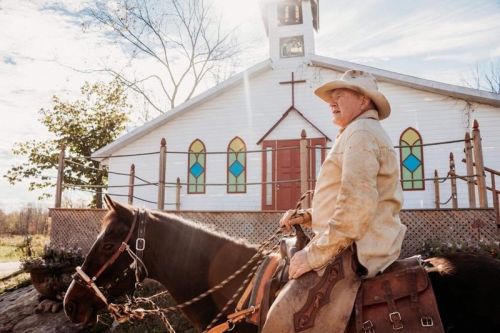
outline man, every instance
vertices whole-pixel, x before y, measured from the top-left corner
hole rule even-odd
[[[391,111],[389,103],[383,94],[379,92],[375,78],[371,75],[362,71],[348,70],[339,80],[327,83],[317,89],[314,93],[328,103],[332,112],[334,124],[340,128],[334,145],[322,165],[318,179],[312,204],[311,225],[315,236],[305,248],[294,255],[290,263],[289,276],[292,280],[283,293],[293,294],[300,293],[306,294],[300,299],[296,296],[280,294],[270,310],[264,332],[285,332],[274,317],[287,316],[285,303],[305,302],[307,291],[300,291],[305,286],[299,277],[313,269],[317,274],[307,275],[303,278],[317,281],[316,275],[321,275],[322,269],[332,261],[339,253],[355,244],[357,258],[363,270],[364,277],[372,277],[382,271],[398,258],[406,229],[400,222],[399,215],[403,199],[399,179],[399,167],[397,155],[388,136],[378,122],[388,117]],[[333,288],[330,297],[330,302],[338,302],[324,311],[333,312],[323,318],[333,318],[337,321],[334,327],[324,326],[313,331],[343,332],[351,311],[354,300],[352,296],[359,286],[359,282],[355,277],[348,281],[343,281]],[[290,210],[283,217],[280,222],[281,226],[289,229],[293,221]],[[348,298],[341,292],[350,289]]]

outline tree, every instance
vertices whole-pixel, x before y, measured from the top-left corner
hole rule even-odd
[[[239,52],[233,33],[223,31],[220,18],[216,19],[211,6],[204,0],[117,0],[111,3],[107,1],[97,1],[95,7],[90,10],[90,17],[111,30],[114,35],[127,46],[131,57],[129,67],[134,67],[134,60],[152,60],[155,65],[151,72],[140,77],[132,77],[137,74],[126,74],[125,70],[119,71],[110,67],[102,69],[120,79],[127,87],[141,95],[159,114],[175,107],[179,100],[187,100],[191,98],[201,82],[211,73],[218,77],[227,60]],[[142,66],[140,70],[143,74],[147,69]],[[158,94],[162,96],[158,102]]]
[[[12,185],[25,179],[30,179],[29,190],[51,188],[55,186],[56,178],[47,173],[57,170],[60,147],[66,147],[67,161],[64,170],[64,183],[78,185],[105,185],[107,181],[107,174],[105,170],[99,170],[99,162],[90,160],[91,153],[115,140],[119,134],[123,132],[128,118],[128,106],[122,84],[115,80],[108,84],[100,83],[91,84],[87,82],[81,88],[82,98],[72,102],[62,101],[58,96],[53,96],[52,100],[53,104],[52,109],[40,109],[40,120],[54,138],[41,141],[33,140],[15,144],[12,150],[15,155],[27,156],[28,161],[19,165],[12,166],[4,176]],[[97,195],[95,195],[92,205],[97,205]],[[41,197],[50,197],[50,193],[44,193]]]
[[[465,81],[466,85],[473,88],[478,89],[489,91],[495,93],[500,94],[500,64],[497,64],[492,61],[491,62],[483,63],[481,64],[477,63],[471,74],[471,79]]]

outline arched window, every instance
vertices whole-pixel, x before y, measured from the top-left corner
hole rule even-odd
[[[423,147],[418,145],[422,145],[422,139],[418,131],[410,127],[401,134],[400,141],[400,166],[403,190],[425,190],[425,182],[423,181],[424,175],[424,164]]]
[[[302,8],[301,1],[297,0],[291,0],[284,4],[279,4],[277,8],[278,12],[278,17],[279,25],[290,25],[301,24],[303,23],[302,12]]]
[[[234,139],[230,141],[227,151],[227,193],[245,193],[246,191],[246,146],[243,140],[239,137],[235,137]]]
[[[205,146],[201,140],[197,139],[192,142],[189,148],[188,161],[188,193],[192,194],[201,193],[205,193],[206,175],[206,151]]]

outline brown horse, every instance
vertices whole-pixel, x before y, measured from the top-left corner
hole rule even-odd
[[[141,225],[137,218],[139,212],[130,207],[114,202],[108,196],[106,200],[110,210],[103,220],[103,228],[87,256],[81,270],[84,276],[96,276],[95,283],[97,292],[86,284],[80,276],[71,283],[64,300],[64,308],[67,315],[73,322],[85,325],[95,323],[97,311],[105,307],[105,303],[134,289],[136,278],[131,264],[136,263],[138,278],[142,280],[146,276],[163,284],[178,303],[186,301],[202,293],[220,282],[244,265],[256,253],[257,248],[243,241],[237,241],[227,236],[173,215],[159,212],[145,212],[145,244],[136,241]],[[435,291],[446,332],[500,332],[500,261],[489,257],[467,254],[457,254],[431,260],[445,269],[440,272],[429,273]],[[202,330],[207,326],[242,283],[247,274],[246,270],[225,287],[206,298],[185,308],[184,312],[197,329]],[[128,255],[126,251],[120,252],[120,246],[124,241],[133,249],[144,247],[142,265],[139,260],[134,260],[134,253]],[[257,332],[257,327],[243,323],[236,326],[236,332]]]

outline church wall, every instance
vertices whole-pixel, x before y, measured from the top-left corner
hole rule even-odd
[[[275,124],[291,105],[291,85],[279,85],[279,81],[290,81],[291,69],[283,69],[263,73],[225,92],[200,106],[192,109],[116,152],[115,155],[158,151],[161,138],[165,136],[168,151],[178,151],[187,152],[190,144],[197,138],[203,141],[208,152],[225,151],[230,140],[238,135],[245,141],[248,150],[259,150],[263,147],[256,145],[257,141]],[[181,210],[261,210],[261,185],[248,185],[246,194],[227,194],[226,186],[206,186],[206,194],[187,194],[186,185],[181,189]],[[128,173],[131,162],[136,164],[136,175],[154,182],[158,180],[158,155],[110,159],[110,170]],[[282,139],[299,138],[301,129],[306,128],[310,136],[317,137],[318,133],[293,112],[276,130]],[[207,183],[226,183],[226,155],[207,155]],[[167,182],[174,182],[178,176],[184,184],[187,178],[187,155],[167,154]],[[332,138],[334,134],[328,109],[321,103],[314,101],[312,104],[323,108],[314,112],[303,112],[306,117]],[[262,164],[261,153],[247,153],[247,183],[261,182],[261,168]],[[311,109],[311,88],[306,84],[296,84],[296,108]],[[135,187],[135,196],[156,202],[157,187]],[[127,184],[128,180],[125,176],[110,175],[110,184]],[[175,188],[166,188],[166,203],[172,203],[175,199]],[[134,204],[153,208],[157,205],[144,203],[134,199]],[[127,194],[128,188],[109,190],[113,193]],[[304,65],[302,75],[311,70]],[[127,197],[117,198],[125,203]],[[269,138],[278,139],[274,133]],[[296,75],[295,80],[302,79]]]
[[[158,151],[161,138],[167,139],[167,150],[187,152],[191,142],[197,138],[203,141],[208,152],[225,151],[230,140],[238,135],[245,141],[248,150],[258,150],[262,147],[255,144],[280,118],[291,105],[291,84],[279,85],[280,81],[289,81],[294,70],[296,80],[307,79],[307,83],[295,84],[295,107],[330,138],[334,140],[337,132],[331,122],[331,115],[326,104],[314,96],[313,91],[320,83],[338,78],[341,73],[300,64],[290,68],[277,68],[250,78],[239,85],[188,111],[115,153],[124,154]],[[399,144],[400,134],[410,126],[419,131],[425,143],[463,139],[473,119],[479,120],[482,132],[486,166],[500,170],[500,110],[486,105],[472,104],[473,112],[467,117],[467,104],[463,101],[448,97],[380,81],[380,87],[391,103],[393,111],[391,117],[381,122],[395,145]],[[248,185],[245,194],[227,194],[225,186],[206,186],[206,194],[187,194],[186,185],[181,190],[181,210],[261,210],[261,185]],[[440,176],[446,176],[450,152],[455,153],[456,171],[458,175],[466,175],[465,166],[461,161],[463,157],[463,143],[424,147],[424,165],[425,177],[434,178],[434,169],[438,170]],[[110,167],[113,171],[128,172],[131,163],[136,163],[136,175],[154,182],[158,180],[158,155],[110,159]],[[269,135],[269,139],[282,139],[299,138],[301,129],[306,127],[309,137],[317,135],[294,111]],[[426,182],[426,191],[405,191],[405,208],[434,208],[434,182]],[[226,183],[226,155],[207,155],[207,183]],[[187,154],[178,155],[168,154],[167,159],[167,182],[174,182],[178,176],[184,184],[187,178]],[[262,161],[260,153],[247,153],[247,183],[260,182]],[[156,202],[157,187],[135,187],[135,196]],[[465,182],[457,180],[459,207],[468,207],[467,187]],[[450,181],[441,184],[441,202],[446,201],[450,195]],[[129,177],[110,175],[110,184],[127,184]],[[175,199],[175,188],[166,188],[166,203],[173,203]],[[127,194],[128,188],[113,189],[109,193]],[[140,201],[135,200],[134,205],[143,205]],[[143,204],[154,209],[155,204]],[[450,202],[442,207],[452,207]],[[174,209],[172,205],[165,209]]]

